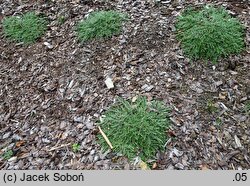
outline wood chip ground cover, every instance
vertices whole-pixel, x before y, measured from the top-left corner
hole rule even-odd
[[[167,132],[171,139],[166,142],[165,152],[156,154],[156,158],[149,163],[155,169],[250,169],[250,113],[245,109],[250,97],[250,77],[249,73],[250,61],[249,43],[250,39],[250,5],[248,1],[210,1],[206,0],[201,3],[193,0],[187,1],[163,1],[155,3],[151,1],[83,1],[77,0],[45,1],[19,1],[7,0],[0,3],[0,22],[4,17],[31,11],[45,15],[49,20],[48,30],[42,38],[32,45],[24,46],[19,43],[10,42],[3,37],[1,24],[0,67],[0,169],[140,169],[138,161],[130,162],[125,157],[112,153],[103,153],[100,146],[95,142],[98,131],[96,123],[103,111],[107,110],[117,96],[130,99],[138,95],[146,96],[149,100],[153,99],[160,100],[173,108],[171,115],[172,127]],[[215,5],[222,5],[235,17],[239,18],[246,28],[246,51],[240,55],[224,59],[215,65],[203,63],[202,61],[190,62],[184,55],[174,35],[176,18],[185,7],[189,6],[198,7],[211,2]],[[94,10],[110,10],[110,9],[129,14],[130,18],[124,25],[121,35],[105,40],[94,40],[79,44],[74,28],[76,24]],[[2,156],[6,150],[13,150],[13,155],[9,160],[5,160]],[[113,89],[108,89],[105,83],[106,78],[111,78],[114,85]],[[80,150],[73,152],[72,144],[80,144]],[[211,113],[208,108],[208,100],[215,108]]]

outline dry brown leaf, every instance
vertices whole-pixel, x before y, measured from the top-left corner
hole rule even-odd
[[[16,144],[16,147],[20,147],[20,146],[24,145],[25,141],[24,140],[20,140],[22,141],[18,141]]]

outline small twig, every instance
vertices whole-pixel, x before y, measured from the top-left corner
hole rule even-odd
[[[99,125],[98,128],[101,134],[111,149],[113,149],[113,147],[111,143],[105,134],[100,127]]]
[[[51,149],[47,151],[50,152],[61,148],[69,146],[71,143],[67,143],[69,144],[64,144],[60,146],[51,148]]]

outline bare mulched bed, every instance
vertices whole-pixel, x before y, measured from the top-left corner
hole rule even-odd
[[[166,151],[157,154],[156,159],[149,164],[154,163],[153,169],[237,169],[250,169],[250,115],[244,108],[250,97],[250,51],[249,47],[250,39],[250,1],[211,1],[205,0],[201,1],[189,0],[149,1],[129,0],[103,1],[75,0],[25,1],[6,0],[0,2],[0,21],[6,16],[21,14],[28,11],[33,11],[44,15],[49,19],[48,31],[37,43],[27,46],[7,41],[2,35],[2,27],[0,26],[1,35],[0,58],[0,154],[3,155],[5,149],[13,149],[14,155],[8,160],[0,159],[0,169],[141,169],[135,162],[131,162],[118,154],[102,152],[100,147],[96,141],[97,128],[95,123],[101,115],[114,101],[117,96],[130,99],[138,95],[145,95],[149,100],[154,99],[163,101],[172,108],[171,119],[172,123],[170,131],[166,131],[170,138],[166,143]],[[176,18],[186,6],[200,6],[211,2],[216,5],[221,5],[225,7],[246,26],[246,51],[239,56],[232,56],[228,59],[224,59],[215,65],[200,61],[192,62],[184,56],[179,43],[174,36]],[[77,41],[74,26],[92,11],[113,9],[130,14],[130,20],[124,24],[122,35],[104,40],[92,41],[81,44]],[[108,89],[105,84],[107,77],[111,77],[116,88]],[[78,152],[72,152],[72,143],[82,144]],[[216,108],[216,112],[209,112],[209,105]],[[60,21],[63,15],[65,22]]]

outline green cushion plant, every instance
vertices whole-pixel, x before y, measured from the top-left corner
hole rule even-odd
[[[117,103],[110,108],[110,109],[106,111],[102,120],[99,124],[103,131],[106,135],[110,141],[113,146],[115,152],[119,152],[130,159],[140,156],[143,160],[147,160],[155,157],[157,150],[163,150],[167,139],[166,131],[169,126],[169,110],[163,103],[159,101],[155,101],[147,102],[146,97],[140,97],[133,103],[119,98]],[[110,147],[109,146],[101,135],[98,136],[99,142],[105,151]]]
[[[33,12],[28,12],[21,16],[12,16],[8,17],[3,20],[3,32],[5,36],[11,40],[18,42],[22,42],[26,44],[29,44],[34,42],[40,37],[44,34],[47,28],[47,21],[43,18],[38,16]]]
[[[78,38],[81,42],[93,39],[107,38],[121,33],[122,27],[122,22],[126,20],[128,15],[111,10],[109,11],[99,11],[91,13],[87,19],[78,23],[77,27],[76,27]]]
[[[183,14],[178,17],[176,25],[177,33],[177,38],[181,43],[185,54],[194,60],[199,59],[209,60],[215,63],[222,57],[226,57],[231,54],[238,54],[244,50],[244,28],[242,24],[236,18],[232,18],[226,10],[222,7],[216,8],[212,6],[206,6],[199,10],[196,10],[192,8],[187,9]]]
[[[6,150],[8,151],[4,151],[6,152],[2,155],[3,159],[7,160],[11,158],[13,155],[14,154],[12,150]]]
[[[246,113],[249,113],[250,115],[250,101],[247,101],[245,105],[245,109]]]

